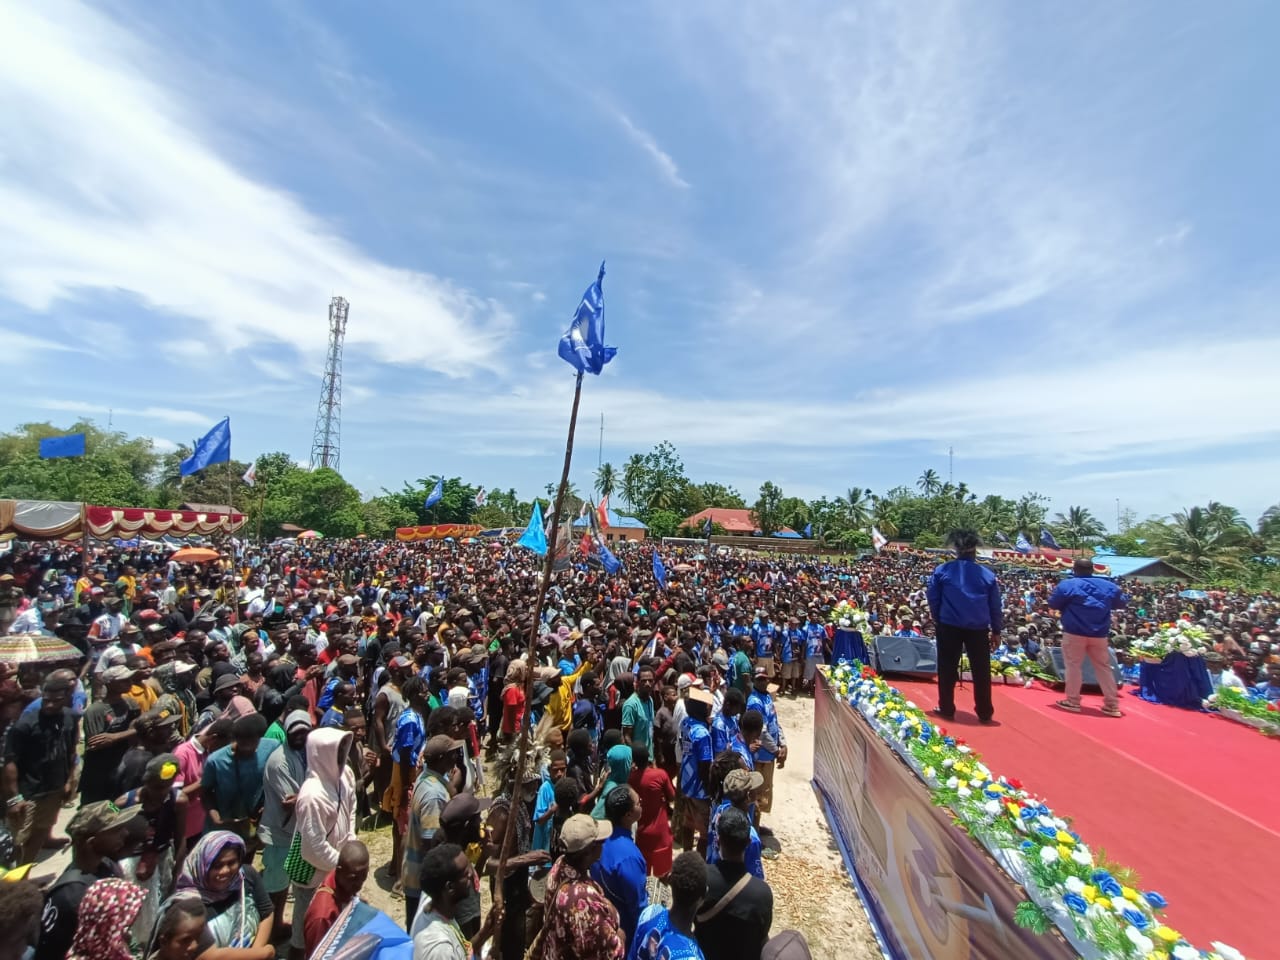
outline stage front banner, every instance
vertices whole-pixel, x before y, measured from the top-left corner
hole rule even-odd
[[[482,533],[484,529],[481,525],[457,524],[442,524],[412,527],[397,528],[395,534],[397,541],[404,542],[410,542],[428,540],[442,540],[448,538],[459,539],[471,537],[476,537]]]
[[[1056,931],[1041,936],[1014,924],[1014,909],[1026,896],[974,840],[952,824],[948,811],[932,804],[926,787],[853,708],[833,697],[827,679],[820,674],[815,702],[814,779],[829,821],[887,949],[896,960],[1005,960],[1011,956],[1031,960],[1065,960],[1078,955]]]

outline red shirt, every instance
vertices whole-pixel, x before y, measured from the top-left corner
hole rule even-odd
[[[525,707],[525,694],[521,684],[512,683],[506,686],[502,694],[503,709],[502,724],[502,734],[515,734],[522,724]]]
[[[303,925],[305,952],[306,956],[311,956],[320,942],[333,925],[346,902],[339,904],[336,898],[335,888],[336,883],[334,872],[330,872],[313,896],[312,900],[305,914]]]

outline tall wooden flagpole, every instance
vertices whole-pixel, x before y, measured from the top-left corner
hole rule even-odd
[[[494,902],[494,910],[502,908],[504,897],[503,886],[506,865],[514,842],[516,821],[516,804],[521,803],[519,779],[523,774],[531,743],[531,723],[532,711],[529,707],[537,664],[536,646],[542,614],[553,575],[559,531],[569,477],[584,371],[579,370],[576,379],[562,473],[554,505],[546,558],[543,564],[526,651],[528,665],[524,682],[525,708],[523,720],[519,730],[515,771],[516,782],[511,785],[510,805],[498,863]],[[501,957],[501,937],[495,934],[492,951],[494,956]]]

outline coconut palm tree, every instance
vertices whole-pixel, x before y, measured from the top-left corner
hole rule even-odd
[[[1079,549],[1084,541],[1100,537],[1105,534],[1105,527],[1086,507],[1070,506],[1066,513],[1058,513],[1055,517],[1054,524],[1058,533],[1070,543],[1073,549]]]
[[[1206,576],[1214,565],[1233,566],[1240,564],[1242,549],[1250,538],[1249,528],[1233,521],[1232,515],[1239,516],[1232,508],[1224,508],[1219,504],[1211,503],[1206,509],[1198,506],[1174,513],[1164,531],[1160,547],[1171,561],[1199,577]]]
[[[623,497],[633,510],[641,505],[645,494],[646,468],[643,455],[638,453],[632,455],[624,465],[620,490]]]
[[[932,497],[939,493],[942,488],[942,482],[936,471],[931,468],[927,468],[917,480],[916,485],[926,497]]]
[[[860,530],[866,527],[870,518],[871,504],[871,489],[849,488],[844,496],[837,497],[836,501],[849,527]]]
[[[985,539],[993,539],[996,532],[1006,532],[1015,526],[1015,508],[1013,503],[1004,497],[992,494],[985,497],[978,506],[981,529]]]
[[[595,477],[595,491],[602,498],[608,497],[614,492],[618,477],[612,463],[605,462],[597,469]]]
[[[885,498],[875,497],[872,504],[871,519],[875,527],[886,537],[896,536],[899,530],[896,520],[896,507],[893,501]]]

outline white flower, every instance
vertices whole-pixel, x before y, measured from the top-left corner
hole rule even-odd
[[[1137,949],[1137,954],[1144,957],[1148,954],[1154,951],[1155,946],[1154,942],[1135,927],[1130,925],[1125,928],[1126,935]]]
[[[934,778],[936,774],[935,768],[931,766],[926,766],[922,772],[925,779],[930,780]]]
[[[958,796],[963,799],[965,799],[972,795],[972,791],[968,787],[960,786],[957,789]]]
[[[1059,853],[1056,846],[1047,845],[1040,848],[1039,854],[1042,860],[1046,864],[1051,864],[1059,860]]]
[[[1090,852],[1087,847],[1081,845],[1073,848],[1071,855],[1073,861],[1079,865],[1090,866],[1094,863]]]
[[[917,706],[913,702],[909,700],[905,702],[905,707],[910,710],[916,710]]]
[[[1245,955],[1233,947],[1217,941],[1211,943],[1211,947],[1221,958],[1221,960],[1246,960]]]
[[[991,816],[998,816],[1001,812],[1001,805],[998,800],[990,799],[984,805],[984,811]]]
[[[1043,815],[1037,818],[1037,823],[1041,826],[1057,829],[1056,821],[1050,817]]]
[[[961,745],[956,748],[959,752],[966,755],[972,752],[970,747],[966,745]]]
[[[955,762],[954,758],[947,757],[943,761],[943,768],[949,769],[953,766]]]
[[[1172,956],[1177,960],[1200,960],[1201,954],[1196,948],[1186,943],[1177,945],[1172,949]]]
[[[947,789],[956,790],[959,786],[959,781],[957,777],[951,776],[946,782]]]
[[[1115,897],[1110,900],[1112,908],[1116,914],[1123,916],[1124,912],[1129,909],[1138,909],[1137,905],[1122,897]]]
[[[1083,880],[1075,876],[1068,876],[1065,881],[1065,886],[1068,892],[1081,894],[1086,886]]]
[[[846,628],[851,626],[850,621],[846,618],[841,618],[839,621],[839,625]]]

